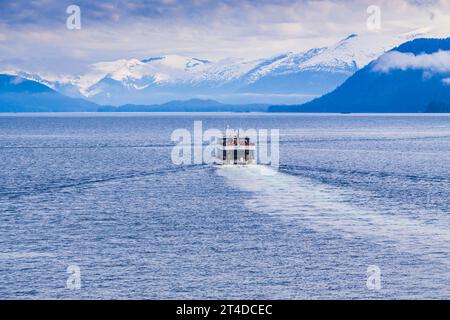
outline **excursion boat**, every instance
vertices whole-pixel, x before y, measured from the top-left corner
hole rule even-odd
[[[255,143],[253,143],[249,137],[239,137],[239,130],[235,135],[235,133],[223,136],[219,141],[216,151],[216,164],[223,165],[250,165],[256,163],[255,155],[256,149]]]

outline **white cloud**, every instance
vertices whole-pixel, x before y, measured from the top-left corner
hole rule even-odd
[[[441,81],[446,85],[450,85],[450,78],[446,78]]]
[[[366,10],[375,0],[349,0],[345,1],[331,0],[196,0],[186,1],[166,0],[156,1],[108,0],[95,2],[84,0],[77,1],[82,10],[82,29],[75,31],[66,30],[64,6],[58,0],[38,0],[34,1],[15,1],[0,11],[0,60],[9,61],[16,66],[18,57],[22,60],[19,65],[27,69],[39,66],[46,70],[61,72],[76,70],[87,63],[124,58],[144,58],[157,55],[178,54],[215,60],[230,57],[260,58],[292,51],[297,52],[315,47],[327,46],[352,33],[364,34],[371,33],[366,26],[368,15]],[[427,36],[449,37],[450,23],[450,0],[376,0],[376,4],[381,8],[381,30],[376,31],[383,36],[404,34],[417,29],[428,31]],[[24,2],[21,7],[15,2]]]
[[[404,53],[396,51],[392,51],[379,58],[373,68],[375,71],[384,72],[388,72],[392,70],[421,70],[436,73],[443,73],[450,72],[450,51],[440,51],[430,54],[423,54],[415,55],[411,53]]]

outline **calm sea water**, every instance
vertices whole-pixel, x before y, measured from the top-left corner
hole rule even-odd
[[[363,298],[450,298],[450,116],[265,115],[241,114],[121,114],[3,115],[0,120],[0,298],[84,298],[88,299],[129,298],[167,299],[194,298],[306,299]],[[193,129],[193,120],[202,120],[205,129],[230,127],[280,129],[280,172],[274,176],[263,174],[266,167],[240,167],[218,168],[206,165],[178,166],[172,164],[170,134],[177,128]],[[68,265],[78,265],[81,271],[81,289],[72,291],[66,287]],[[367,269],[372,264],[381,269],[381,289],[373,291],[366,287]]]

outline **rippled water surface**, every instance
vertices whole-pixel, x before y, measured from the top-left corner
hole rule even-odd
[[[337,299],[351,298],[450,298],[450,117],[411,115],[398,116],[219,114],[119,114],[10,115],[2,114],[0,120],[0,298],[80,298],[91,299],[124,298],[173,299],[180,298]],[[202,120],[204,129],[232,127],[280,130],[280,172],[265,166],[241,167],[217,167],[206,165],[176,166],[171,161],[172,143],[170,137],[173,129],[184,128],[193,131],[193,120]],[[373,291],[366,287],[368,265],[377,265],[381,271],[381,290]],[[66,289],[68,265],[78,265],[81,271],[81,290]]]

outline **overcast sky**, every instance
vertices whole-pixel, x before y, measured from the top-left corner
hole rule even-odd
[[[381,32],[387,34],[399,34],[421,28],[432,28],[434,34],[441,37],[450,36],[450,0],[352,0],[344,1],[322,0],[300,1],[268,0],[182,0],[137,1],[133,0],[98,1],[32,0],[0,0],[0,69],[18,68],[49,73],[68,73],[81,72],[89,63],[125,58],[143,58],[168,54],[177,54],[213,60],[228,57],[261,58],[289,51],[300,51],[314,47],[329,45],[352,33],[364,34],[371,31],[366,28],[367,8],[371,5],[378,5],[381,9]],[[81,30],[70,30],[66,28],[67,6],[75,4],[81,8]]]

